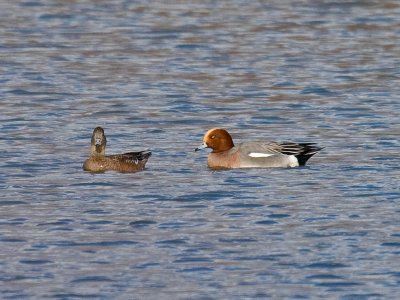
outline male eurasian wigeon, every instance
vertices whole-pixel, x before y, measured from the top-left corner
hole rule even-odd
[[[203,144],[194,150],[197,151],[206,148],[210,148],[213,150],[208,156],[208,167],[214,169],[239,168],[257,168],[280,167],[293,167],[304,166],[309,158],[322,149],[314,143],[300,143],[286,142],[280,143],[268,141],[262,142],[247,142],[239,144],[235,146],[231,136],[225,129],[215,128],[206,132],[203,139]]]
[[[89,158],[84,161],[83,168],[85,171],[96,172],[102,172],[111,170],[115,171],[124,172],[134,172],[138,171],[143,170],[148,159],[151,155],[151,151],[130,152],[122,154],[110,155],[105,155],[105,151],[107,140],[102,127],[96,127],[93,132],[91,140],[91,150]]]

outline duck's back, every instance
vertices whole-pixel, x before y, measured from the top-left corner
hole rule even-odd
[[[141,151],[139,152],[132,152],[121,154],[116,155],[98,156],[91,156],[85,161],[83,165],[83,169],[87,171],[94,172],[116,171],[121,172],[134,172],[139,171],[144,169],[148,159],[151,155],[151,151]]]

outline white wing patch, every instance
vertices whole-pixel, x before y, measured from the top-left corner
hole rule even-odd
[[[264,153],[252,152],[248,154],[248,156],[257,158],[264,157],[268,157],[273,155],[275,154],[268,153]]]

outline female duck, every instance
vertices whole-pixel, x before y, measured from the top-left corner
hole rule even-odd
[[[130,152],[122,154],[110,155],[105,155],[106,142],[107,143],[103,128],[99,127],[96,127],[93,132],[91,140],[91,150],[89,158],[84,161],[83,168],[85,171],[96,172],[103,172],[111,170],[115,171],[124,172],[134,172],[138,171],[143,170],[148,159],[151,155],[151,151]]]
[[[206,148],[210,148],[213,150],[208,157],[208,167],[215,169],[238,168],[258,168],[281,167],[295,167],[305,165],[308,159],[322,149],[314,143],[296,143],[288,142],[280,143],[268,141],[264,142],[248,142],[239,144],[235,146],[231,136],[225,129],[215,128],[206,132],[202,145],[194,150],[197,151]]]

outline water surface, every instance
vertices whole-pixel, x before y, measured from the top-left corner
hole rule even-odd
[[[261,2],[235,1],[177,2],[150,1],[43,1],[4,1],[0,3],[0,110],[0,188],[0,297],[4,299],[265,299],[394,299],[399,294],[400,270],[399,148],[400,74],[400,5],[395,1],[275,1]],[[205,131],[216,126],[228,128],[236,141],[272,139],[277,141],[316,142],[325,148],[303,168],[217,171],[206,169],[206,152],[194,153]],[[95,126],[104,126],[107,136],[109,154],[150,148],[153,154],[144,172],[132,174],[109,173],[93,175],[82,171],[82,163],[88,154],[91,133]]]

